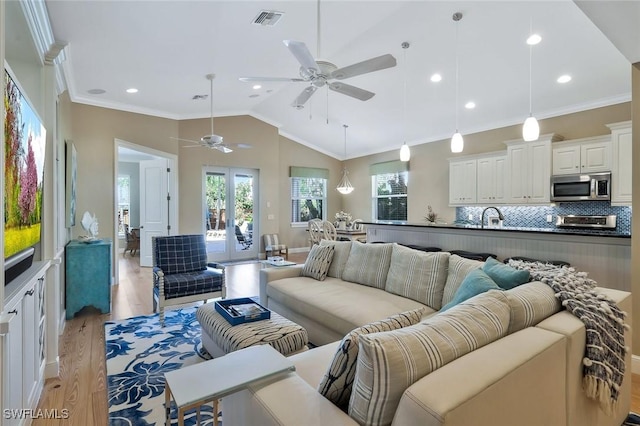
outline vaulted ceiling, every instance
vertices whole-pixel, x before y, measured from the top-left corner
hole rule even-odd
[[[455,130],[457,108],[460,133],[466,134],[523,122],[529,112],[529,47],[525,42],[531,29],[542,36],[542,42],[532,48],[532,110],[538,119],[631,100],[630,57],[635,51],[620,51],[602,31],[615,19],[595,19],[617,2],[525,1],[403,1],[327,0],[320,3],[320,38],[318,43],[316,0],[274,1],[45,1],[55,39],[67,42],[64,75],[72,101],[175,119],[210,117],[210,100],[193,100],[194,95],[209,95],[209,84],[204,75],[215,72],[213,102],[215,116],[248,114],[278,126],[280,133],[335,157],[344,158],[343,124],[349,124],[347,158],[396,149],[406,140],[410,145],[448,138]],[[371,100],[361,101],[320,87],[303,109],[292,108],[291,103],[308,84],[301,82],[264,82],[259,90],[237,79],[243,76],[298,77],[299,64],[282,40],[304,41],[315,58],[325,59],[341,67],[389,53],[397,59],[398,66],[351,78],[343,82],[377,93]],[[253,25],[254,18],[263,10],[284,13],[274,26]],[[456,51],[459,59],[458,100],[456,104]],[[566,73],[573,79],[562,85],[555,80]],[[463,19],[456,24],[452,19],[453,12],[463,12]],[[438,84],[429,79],[435,72],[443,76]],[[475,109],[465,109],[467,101],[475,101]],[[134,86],[139,91],[133,95],[124,91]],[[412,45],[405,50],[400,47],[405,40]],[[628,29],[638,22],[632,15]],[[105,90],[103,94],[91,94],[94,89]],[[596,10],[607,2],[608,8]],[[629,21],[628,14],[619,18]]]

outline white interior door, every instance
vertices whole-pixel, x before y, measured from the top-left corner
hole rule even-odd
[[[211,261],[227,261],[234,260],[257,259],[259,250],[259,212],[258,193],[259,171],[254,169],[225,168],[217,167],[205,167],[203,171],[203,181],[204,227],[207,238],[207,252]]]
[[[169,225],[169,171],[167,159],[158,159],[154,160],[141,161],[140,163],[140,266],[152,267],[152,257],[151,238],[155,236],[160,236],[169,235],[170,228]]]

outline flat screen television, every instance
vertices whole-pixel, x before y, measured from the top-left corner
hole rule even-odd
[[[5,61],[4,85],[5,124],[4,129],[5,150],[4,189],[4,240],[5,286],[32,265],[36,246],[41,240],[42,202],[46,140],[46,131],[39,116],[7,63]]]

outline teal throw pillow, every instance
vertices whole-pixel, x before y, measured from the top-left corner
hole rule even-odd
[[[530,281],[530,272],[525,270],[519,270],[500,262],[493,258],[488,258],[485,263],[482,269],[499,287],[505,290],[508,290]]]
[[[453,299],[442,308],[439,312],[443,312],[464,301],[492,289],[501,290],[499,286],[481,269],[476,269],[469,272],[454,295]]]

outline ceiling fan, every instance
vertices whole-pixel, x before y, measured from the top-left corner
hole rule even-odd
[[[249,148],[250,144],[238,144],[228,145],[223,142],[223,137],[215,134],[214,132],[213,101],[213,81],[215,77],[215,74],[207,74],[206,77],[210,82],[210,92],[211,114],[211,133],[202,137],[199,141],[171,137],[177,140],[189,142],[198,145],[189,146],[185,146],[185,148],[198,147],[200,146],[218,150],[226,154],[234,151],[230,146],[241,148]]]
[[[314,58],[304,42],[289,40],[283,40],[285,45],[301,65],[299,71],[300,78],[272,77],[239,77],[240,81],[248,82],[261,81],[281,81],[304,82],[311,83],[296,98],[290,105],[297,108],[302,108],[319,87],[327,86],[331,90],[364,101],[371,99],[376,93],[334,80],[342,80],[356,76],[393,67],[397,64],[396,59],[391,54],[387,54],[373,58],[344,67],[340,68],[328,61]],[[318,54],[320,54],[320,4],[318,0],[317,23],[317,32]]]

